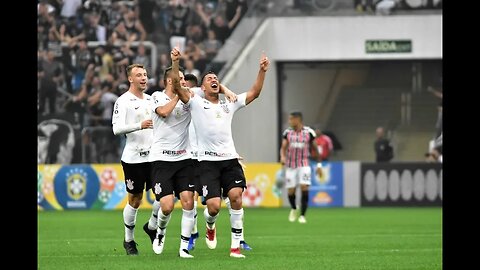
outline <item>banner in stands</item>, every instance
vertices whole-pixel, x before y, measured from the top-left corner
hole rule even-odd
[[[94,164],[62,165],[54,164],[48,165],[40,164],[37,168],[37,183],[38,193],[37,202],[39,210],[96,209],[123,209],[127,201],[127,193],[125,189],[123,169],[120,164]],[[253,163],[246,166],[245,173],[247,180],[247,189],[244,193],[243,201],[245,207],[277,207],[281,205],[281,201],[275,190],[275,173],[281,166],[276,163]],[[152,192],[144,192],[144,200],[139,209],[150,209],[155,198]],[[178,199],[175,204],[175,208],[182,208]]]
[[[442,165],[438,163],[362,163],[361,168],[361,182],[360,188],[361,206],[442,206]]]

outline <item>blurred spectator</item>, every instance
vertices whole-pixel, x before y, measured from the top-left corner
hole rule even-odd
[[[186,40],[186,30],[189,23],[187,19],[189,15],[190,11],[188,5],[182,3],[177,4],[174,8],[172,16],[171,16],[169,24],[170,34],[170,50],[176,46],[180,47],[179,48],[180,52],[184,52]]]
[[[86,41],[82,39],[78,41],[78,46],[74,46],[76,50],[72,53],[72,66],[74,70],[74,79],[73,77],[74,82],[72,87],[75,94],[80,88],[83,82],[88,65],[92,63],[93,59],[92,55],[87,46]]]
[[[39,114],[46,114],[45,107],[46,109],[46,102],[48,102],[48,113],[52,114],[56,112],[56,105],[57,87],[60,82],[62,73],[61,64],[55,59],[55,55],[53,51],[48,51],[45,58],[39,61],[37,74],[40,80],[39,97]]]
[[[390,143],[390,140],[385,136],[385,132],[383,127],[378,127],[376,130],[376,136],[377,138],[374,143],[374,147],[376,158],[376,162],[389,162],[393,157],[393,148]]]
[[[114,64],[113,57],[110,52],[111,48],[111,46],[105,46],[101,45],[94,50],[94,61],[96,65],[100,67],[99,71],[99,75],[101,80],[105,80],[107,76],[114,74]]]
[[[212,30],[208,30],[208,38],[203,42],[201,47],[205,53],[207,61],[212,61],[214,57],[215,57],[222,45],[220,41],[216,38],[215,32]]]
[[[194,67],[194,62],[191,60],[186,60],[185,63],[185,69],[183,73],[186,74],[192,74],[196,77],[198,78],[201,75],[199,70]]]
[[[55,27],[51,27],[48,34],[47,44],[46,46],[48,51],[49,51],[53,52],[56,60],[61,61],[62,61],[62,58],[63,54],[60,36],[59,32],[57,31]]]
[[[356,10],[356,11],[360,12],[369,11],[367,12],[372,12],[374,11],[374,7],[373,0],[354,0],[354,6]]]
[[[155,24],[153,16],[154,9],[155,11],[156,4],[154,0],[136,0],[137,4],[136,6],[138,14],[138,18],[143,26],[147,34],[152,34],[155,30]]]
[[[87,15],[88,19],[88,23],[85,27],[84,29],[85,37],[87,41],[96,41],[105,42],[106,40],[107,33],[106,31],[106,27],[103,26],[99,24],[100,17],[98,14],[95,13]]]
[[[151,67],[150,58],[146,53],[146,49],[143,43],[139,43],[137,50],[132,62],[135,63],[142,64],[145,68],[147,71],[147,73],[151,73],[152,72]]]
[[[139,19],[137,19],[137,17],[135,13],[132,9],[128,9],[128,11],[123,15],[123,19],[124,25],[129,34],[134,37],[132,41],[145,41],[146,37],[146,32],[143,25]]]
[[[315,140],[317,144],[318,150],[318,152],[321,158],[320,160],[323,161],[328,161],[330,156],[333,151],[333,145],[332,141],[329,136],[326,135],[322,133],[321,129],[317,126],[315,129],[316,136]]]
[[[204,69],[206,65],[206,59],[205,52],[196,44],[191,40],[189,40],[186,47],[184,52],[181,57],[184,61],[191,60],[194,62],[198,70],[204,70]]]
[[[241,11],[240,18],[244,16],[246,13],[248,8],[247,5],[247,1],[245,0],[227,0],[223,1],[226,2],[226,6],[225,17],[227,21],[231,21],[234,19],[237,12],[238,7],[241,7]],[[232,29],[233,29],[237,26],[238,22],[238,21],[233,25]]]
[[[110,38],[109,42],[113,44],[114,45],[119,46],[124,43],[127,42],[131,42],[137,39],[136,33],[131,33],[133,32],[128,31],[123,21],[120,21],[115,28]]]
[[[60,13],[62,18],[68,20],[68,19],[76,17],[78,9],[81,8],[82,4],[82,0],[63,0],[63,5]]]
[[[214,31],[217,38],[224,45],[225,41],[230,35],[233,30],[234,26],[236,25],[240,18],[242,10],[242,6],[239,6],[236,11],[234,18],[227,23],[223,17],[224,16],[218,15],[213,18],[209,28]]]

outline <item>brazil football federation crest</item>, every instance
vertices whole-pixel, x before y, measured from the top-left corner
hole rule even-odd
[[[69,197],[75,200],[77,200],[81,199],[85,196],[86,190],[86,180],[85,173],[81,174],[82,173],[75,173],[70,175],[67,179],[67,193]]]
[[[55,195],[58,202],[64,209],[89,209],[98,198],[100,187],[100,182],[98,176],[91,166],[87,165],[70,165],[66,166],[63,166],[56,174],[54,178]]]

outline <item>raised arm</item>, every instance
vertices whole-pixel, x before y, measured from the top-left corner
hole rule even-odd
[[[255,83],[247,93],[246,96],[246,105],[247,105],[254,100],[259,96],[262,89],[265,77],[265,75],[268,69],[270,62],[266,56],[264,52],[263,51],[260,61],[260,67]]]
[[[188,87],[182,87],[180,83],[179,70],[179,61],[181,56],[180,51],[178,47],[174,47],[171,52],[172,66],[172,80],[174,89],[173,89],[177,94],[179,98],[183,103],[187,103],[190,99],[191,93]]]

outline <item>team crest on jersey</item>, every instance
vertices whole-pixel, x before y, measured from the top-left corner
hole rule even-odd
[[[225,105],[221,105],[221,106],[224,111],[224,112],[228,114],[230,112],[227,104],[223,104]]]
[[[162,192],[161,183],[156,183],[154,187],[154,193],[158,195]]]
[[[67,178],[67,190],[68,194],[72,199],[77,200],[81,199],[85,196],[86,190],[86,178],[84,174],[80,173],[74,173]]]
[[[202,190],[202,196],[205,197],[208,195],[207,185],[203,185]]]
[[[190,105],[186,104],[182,104],[183,110],[184,111],[189,111],[190,107]]]
[[[126,181],[126,185],[129,190],[133,190],[134,187],[133,184],[135,182],[130,179],[127,179]]]

